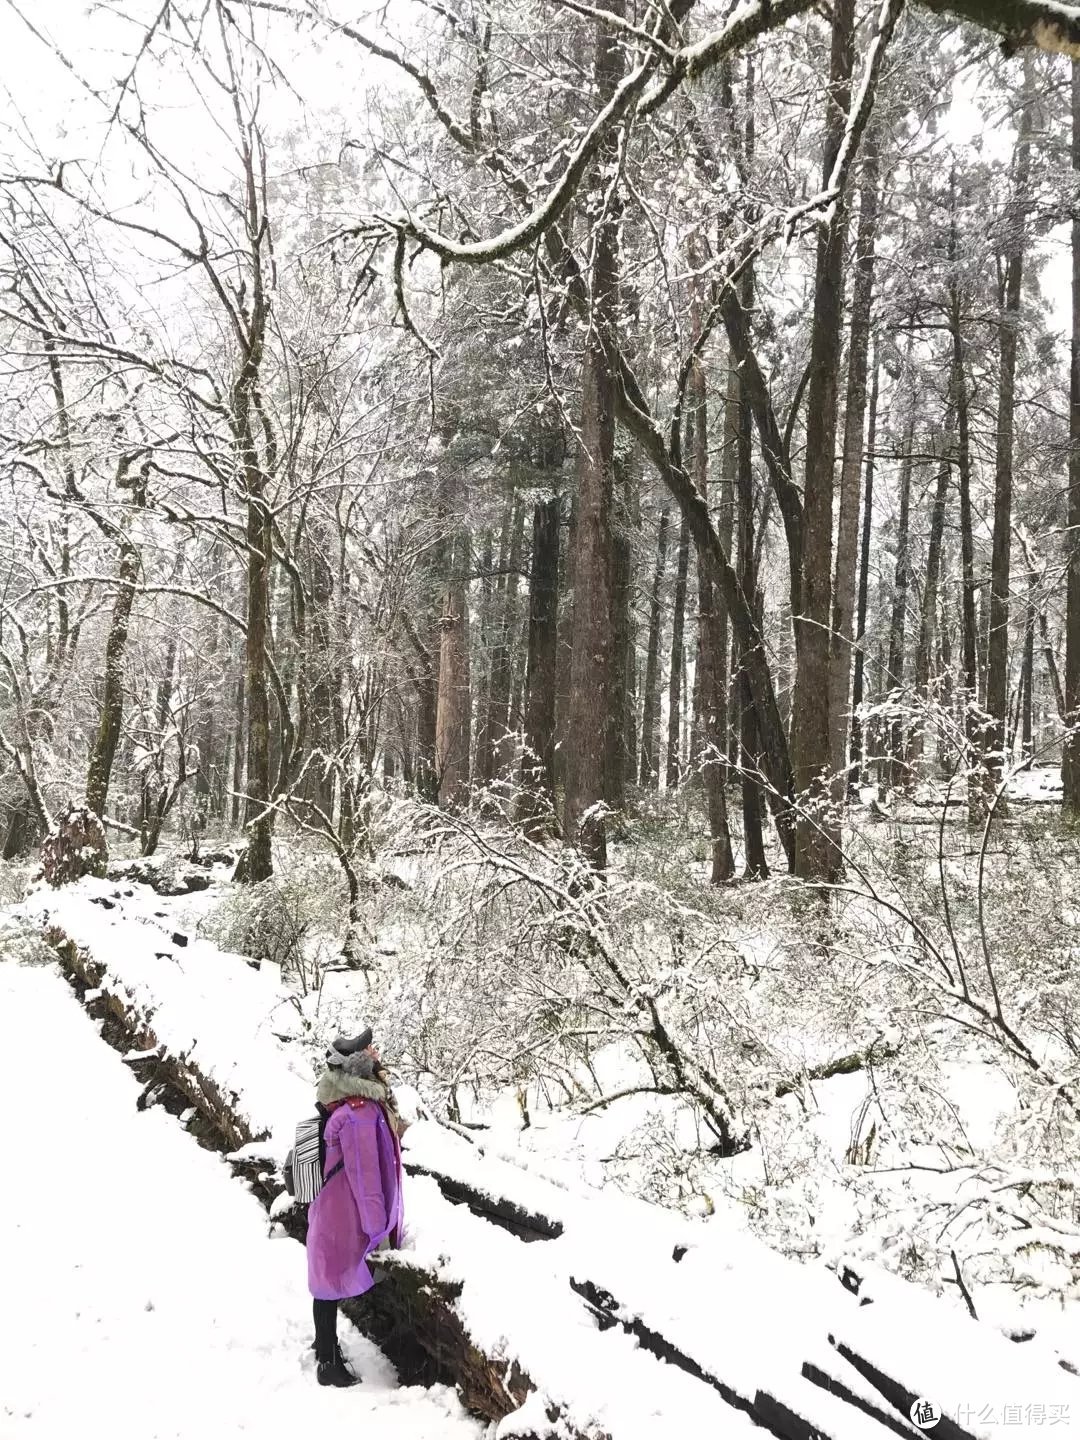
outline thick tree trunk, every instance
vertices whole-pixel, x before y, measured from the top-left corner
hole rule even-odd
[[[1068,557],[1066,611],[1064,704],[1067,729],[1062,754],[1063,815],[1071,821],[1080,820],[1080,213],[1080,208],[1074,212],[1071,229],[1072,271],[1072,325],[1070,359],[1070,438],[1066,552]],[[1074,184],[1080,184],[1080,61],[1073,60],[1071,79],[1071,113],[1072,117],[1071,158]]]
[[[878,203],[879,161],[876,137],[873,132],[866,138],[864,175],[860,192],[860,214],[857,234],[837,530],[830,665],[830,767],[833,804],[843,806],[848,792],[847,758],[850,711],[850,686],[859,540],[860,484],[862,469]]]
[[[649,624],[642,701],[642,731],[639,770],[639,783],[642,788],[657,788],[659,780],[660,729],[659,650],[662,615],[662,606],[669,522],[669,507],[665,504],[661,511],[657,535],[656,561],[650,596]]]
[[[559,498],[555,496],[537,503],[534,509],[529,592],[529,622],[524,733],[520,786],[516,804],[517,818],[525,823],[527,832],[535,835],[550,827],[554,813],[554,785],[555,703],[558,620]]]
[[[862,533],[860,551],[858,591],[854,636],[855,646],[851,703],[852,710],[850,762],[851,784],[856,787],[863,781],[864,753],[864,726],[858,712],[864,698],[864,689],[871,538],[873,511],[873,491],[879,386],[879,366],[875,352],[872,370],[862,507]]]
[[[607,849],[604,807],[608,729],[612,712],[614,575],[613,510],[616,374],[618,369],[619,223],[617,194],[597,182],[593,187],[594,202],[604,210],[595,223],[590,281],[591,315],[583,372],[578,469],[578,505],[574,561],[574,596],[564,834],[594,869],[606,868]],[[614,32],[600,26],[596,37],[595,76],[600,103],[607,103],[625,70],[624,50]],[[602,146],[598,157],[601,168],[615,161],[617,141],[613,134]],[[626,0],[613,0],[613,12],[623,14]]]
[[[1000,374],[997,423],[994,512],[989,605],[986,701],[989,723],[987,731],[986,777],[991,796],[1000,781],[1004,759],[1006,715],[1008,700],[1008,643],[1017,344],[1023,279],[1025,214],[1029,185],[1031,142],[1034,101],[1034,68],[1030,55],[1026,55],[1023,99],[1015,161],[1015,189],[1010,209],[1003,310],[1000,333]]]
[[[841,869],[840,839],[829,812],[826,778],[830,755],[830,651],[833,509],[836,422],[842,322],[846,208],[841,198],[818,240],[807,418],[801,605],[796,618],[796,672],[791,743],[791,762],[798,805],[795,840],[795,874],[807,880],[831,880]],[[837,0],[833,7],[832,41],[823,174],[827,185],[841,143],[849,105],[854,43],[854,0]]]
[[[566,776],[565,835],[598,870],[606,866],[606,828],[603,811],[606,783],[607,737],[611,710],[613,565],[611,525],[614,414],[611,377],[602,343],[594,330],[587,349],[583,385],[578,485],[573,628]],[[603,286],[598,261],[593,273],[599,289]],[[602,239],[597,249],[608,248]]]
[[[665,774],[667,790],[674,791],[681,781],[681,726],[684,695],[684,649],[685,615],[690,549],[690,532],[688,522],[684,516],[680,530],[673,600],[673,610],[668,695],[668,718]]]

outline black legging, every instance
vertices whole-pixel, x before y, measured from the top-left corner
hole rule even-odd
[[[325,1300],[313,1299],[313,1307],[316,1359],[318,1363],[332,1363],[335,1357],[337,1344],[337,1320],[338,1302],[333,1300]]]

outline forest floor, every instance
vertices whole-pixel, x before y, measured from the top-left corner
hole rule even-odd
[[[0,1436],[7,1440],[107,1433],[116,1440],[163,1440],[254,1435],[271,1440],[335,1428],[367,1430],[392,1440],[473,1440],[484,1432],[446,1387],[399,1389],[389,1362],[343,1320],[342,1345],[364,1384],[349,1391],[319,1389],[314,1376],[311,1315],[302,1251],[288,1239],[269,1239],[265,1211],[232,1177],[218,1155],[199,1148],[164,1108],[135,1109],[139,1086],[118,1055],[103,1043],[55,967],[1,963],[0,976],[0,1126],[6,1155],[1,1254],[4,1296],[0,1312]]]

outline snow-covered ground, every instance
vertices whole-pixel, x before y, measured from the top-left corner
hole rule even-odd
[[[103,1044],[55,968],[0,963],[0,1127],[5,1155],[0,1212],[0,1438],[13,1440],[108,1434],[115,1440],[221,1440],[248,1434],[267,1440],[324,1432],[377,1434],[384,1440],[475,1440],[485,1429],[466,1415],[450,1389],[398,1388],[391,1368],[379,1352],[342,1320],[342,1344],[365,1383],[348,1391],[320,1389],[309,1348],[313,1330],[302,1250],[289,1239],[269,1239],[266,1215],[216,1156],[201,1149],[163,1109],[135,1110],[139,1086],[116,1053]]]

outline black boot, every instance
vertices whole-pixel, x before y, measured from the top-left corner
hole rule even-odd
[[[347,1369],[339,1348],[332,1361],[322,1361],[317,1363],[317,1379],[319,1384],[323,1386],[332,1386],[341,1388],[350,1387],[360,1383],[360,1379]]]

